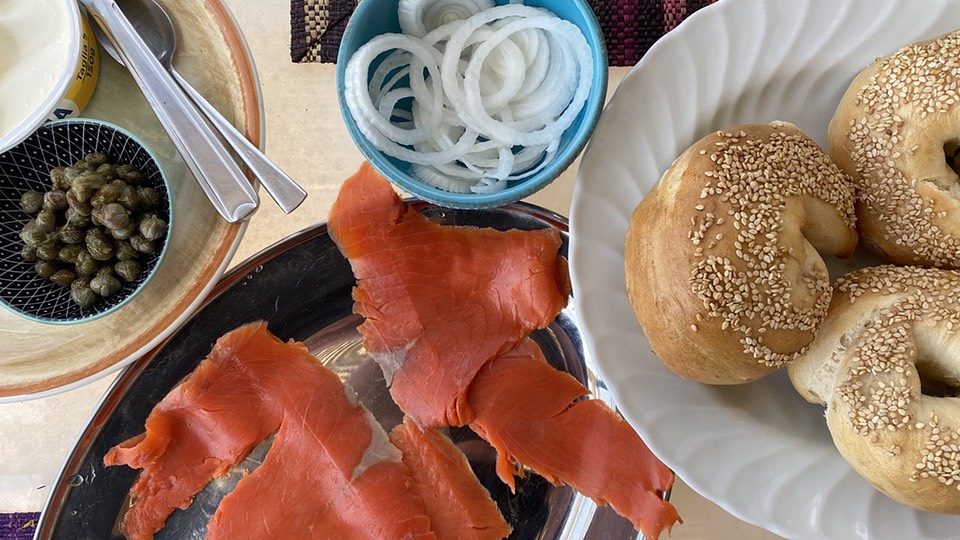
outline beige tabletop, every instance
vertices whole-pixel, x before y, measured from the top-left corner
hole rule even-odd
[[[289,0],[224,0],[233,12],[252,52],[261,81],[265,115],[266,153],[308,191],[309,196],[305,203],[291,215],[285,215],[267,199],[252,219],[233,260],[235,265],[286,236],[325,219],[342,180],[357,170],[362,158],[352,144],[339,115],[319,113],[333,110],[329,104],[336,101],[334,69],[332,65],[291,63],[289,55]],[[43,399],[0,405],[0,513],[40,510],[62,462],[95,406],[114,378],[114,374],[75,390]],[[697,539],[773,539],[779,537],[735,518],[716,505],[704,499],[679,480],[671,497],[685,523],[675,527],[671,538],[676,540]],[[527,200],[565,215],[569,213],[578,161],[560,179]],[[628,70],[614,67],[610,74],[609,97]]]

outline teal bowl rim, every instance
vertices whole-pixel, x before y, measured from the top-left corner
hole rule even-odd
[[[104,120],[81,117],[58,120],[47,122],[38,127],[36,131],[67,124],[96,124],[116,131],[128,137],[141,147],[156,164],[167,193],[169,212],[167,234],[156,262],[142,283],[117,304],[103,311],[83,318],[67,320],[52,318],[46,318],[24,313],[1,298],[0,303],[4,308],[18,316],[38,323],[63,326],[79,324],[97,320],[113,313],[130,302],[137,295],[142,291],[153,278],[165,259],[170,248],[172,231],[174,230],[174,200],[168,176],[162,162],[153,151],[142,139],[125,128]],[[8,152],[20,145],[23,141],[4,151]]]
[[[581,113],[585,116],[574,132],[567,130],[564,135],[571,134],[571,140],[564,153],[536,174],[534,178],[523,180],[498,192],[486,194],[458,194],[444,191],[412,178],[410,173],[398,169],[383,152],[376,150],[359,130],[345,101],[344,70],[349,59],[342,44],[349,42],[358,29],[361,20],[372,8],[373,2],[360,2],[351,16],[344,31],[336,63],[336,88],[340,112],[349,134],[365,159],[382,175],[399,188],[422,200],[441,206],[458,209],[477,209],[494,207],[521,200],[539,191],[554,181],[572,164],[585,148],[605,106],[609,74],[606,43],[595,13],[586,0],[564,0],[572,3],[583,15],[588,32],[585,37],[590,45],[595,68],[587,100]]]

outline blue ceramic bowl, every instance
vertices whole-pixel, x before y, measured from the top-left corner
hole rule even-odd
[[[608,79],[607,54],[603,36],[593,11],[586,0],[525,0],[524,5],[546,8],[561,18],[574,24],[580,29],[590,46],[594,67],[589,96],[583,108],[572,124],[562,135],[556,155],[551,163],[529,177],[509,183],[507,188],[499,192],[486,194],[458,194],[439,189],[420,180],[413,172],[410,164],[379,151],[361,132],[345,102],[344,92],[345,88],[344,75],[349,58],[363,45],[382,33],[401,33],[397,12],[398,0],[364,0],[358,4],[347,25],[339,49],[336,70],[337,91],[341,113],[351,136],[365,158],[384,176],[402,190],[418,198],[445,207],[465,209],[494,207],[523,199],[548,185],[569,167],[585,146],[595,126],[604,105]],[[498,5],[507,4],[509,0],[495,0]]]
[[[173,224],[169,185],[159,160],[139,139],[122,128],[105,122],[88,119],[68,119],[45,124],[19,144],[0,154],[0,305],[19,315],[38,322],[54,324],[73,324],[97,319],[117,310],[130,301],[148,282],[163,259],[168,247]],[[136,281],[125,283],[118,294],[101,299],[91,307],[81,308],[70,299],[70,287],[63,287],[39,276],[34,269],[34,263],[23,260],[21,253],[24,243],[18,234],[32,217],[20,208],[20,196],[27,190],[43,193],[50,190],[50,170],[56,166],[70,166],[91,152],[105,152],[115,164],[131,163],[144,175],[142,185],[151,187],[159,194],[159,204],[155,213],[168,222],[167,234],[156,240],[156,252],[139,256],[141,270]]]

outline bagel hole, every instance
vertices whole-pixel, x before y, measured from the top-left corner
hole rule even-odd
[[[921,393],[926,396],[935,397],[960,397],[960,380],[948,374],[941,368],[932,362],[917,361],[915,365],[921,384]]]
[[[943,149],[947,164],[954,172],[960,175],[960,139],[953,139],[947,141],[944,145]]]

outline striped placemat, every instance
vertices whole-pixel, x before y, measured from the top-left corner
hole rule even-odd
[[[611,66],[633,66],[656,40],[675,27],[691,13],[717,0],[589,0],[604,33],[608,52],[608,61]],[[340,40],[348,20],[359,0],[291,0],[291,61],[299,63],[320,62],[335,63]]]

